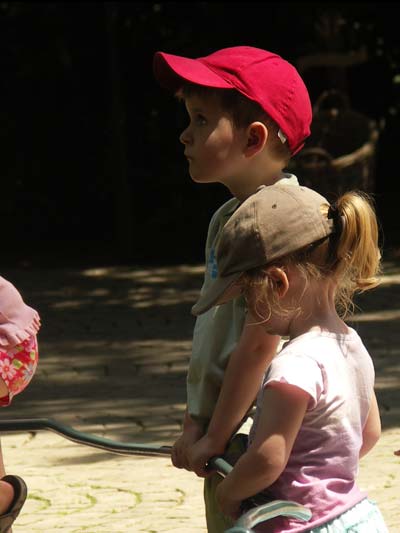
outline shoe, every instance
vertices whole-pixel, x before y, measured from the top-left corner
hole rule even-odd
[[[13,486],[14,490],[14,497],[12,502],[7,512],[1,515],[0,516],[0,533],[9,533],[12,525],[15,520],[19,514],[25,502],[27,495],[27,488],[26,484],[23,479],[18,476],[14,475],[7,475],[0,479],[8,483]]]

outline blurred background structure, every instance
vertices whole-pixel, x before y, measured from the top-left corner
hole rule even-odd
[[[103,262],[139,264],[174,264],[202,261],[206,227],[212,212],[230,195],[222,185],[197,185],[190,180],[178,137],[186,122],[183,106],[153,80],[152,56],[158,50],[195,57],[206,55],[219,48],[247,44],[275,51],[297,66],[309,89],[317,117],[305,154],[292,162],[300,178],[312,182],[316,170],[332,194],[332,183],[362,185],[374,193],[383,228],[386,250],[396,251],[400,246],[397,188],[399,155],[397,147],[400,123],[400,44],[399,39],[400,5],[395,2],[366,3],[216,2],[0,2],[1,83],[0,128],[2,201],[0,205],[3,263],[27,265]],[[321,96],[332,89],[340,99],[329,103]]]

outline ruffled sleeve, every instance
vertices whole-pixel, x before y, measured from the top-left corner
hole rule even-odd
[[[25,304],[19,291],[9,282],[0,276],[0,350],[7,350],[14,347],[30,337],[37,334],[41,326],[40,319],[38,312],[34,309]]]

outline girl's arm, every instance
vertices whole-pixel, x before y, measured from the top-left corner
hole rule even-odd
[[[189,453],[190,469],[200,476],[205,476],[205,466],[210,457],[223,454],[229,440],[240,425],[254,402],[261,385],[263,377],[276,352],[281,337],[267,334],[262,326],[253,324],[257,321],[250,316],[247,316],[241,337],[236,348],[230,357],[225,373],[219,397],[206,433],[192,448]]]
[[[363,429],[363,435],[362,433],[363,442],[359,454],[360,459],[367,454],[375,445],[379,439],[381,434],[381,425],[379,409],[376,397],[375,392],[373,392],[370,409],[367,420]]]
[[[265,388],[262,407],[256,432],[254,439],[246,453],[240,458],[229,475],[218,486],[216,496],[223,513],[236,519],[239,515],[240,505],[243,500],[255,495],[269,486],[279,477],[286,465],[304,417],[310,397],[306,392],[294,386],[282,383],[275,383]]]

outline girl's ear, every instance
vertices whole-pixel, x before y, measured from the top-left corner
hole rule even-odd
[[[266,269],[268,276],[274,283],[277,293],[280,298],[283,298],[286,294],[289,288],[289,282],[287,274],[283,269],[275,266],[271,266]]]
[[[247,139],[245,150],[245,155],[248,157],[255,155],[261,151],[264,147],[267,141],[268,135],[268,130],[266,126],[261,122],[252,122],[248,127],[246,131]]]

